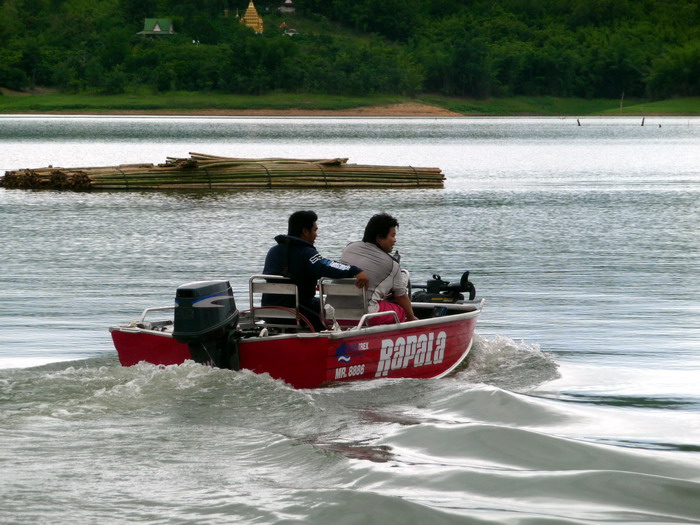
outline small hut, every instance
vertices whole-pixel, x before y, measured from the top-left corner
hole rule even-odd
[[[159,36],[175,34],[173,22],[171,18],[146,18],[144,21],[144,29],[136,34],[138,35],[151,36]]]

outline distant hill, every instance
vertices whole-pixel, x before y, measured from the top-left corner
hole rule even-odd
[[[599,98],[640,97],[650,99],[700,95],[700,4],[694,0],[489,0],[303,0],[256,3],[254,8],[262,23],[262,34],[240,23],[251,0],[4,0],[0,5],[0,87],[23,91],[39,86],[67,92],[95,92],[114,94],[146,89],[156,92],[189,91],[252,94],[279,92],[361,96],[381,94],[412,96],[422,93],[459,97],[540,96]],[[164,20],[172,22],[172,31],[158,31]]]

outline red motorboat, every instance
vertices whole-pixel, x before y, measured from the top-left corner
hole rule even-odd
[[[328,329],[318,332],[292,307],[255,307],[255,295],[263,293],[289,294],[298,297],[295,285],[277,276],[258,275],[250,278],[249,289],[250,309],[239,313],[228,281],[206,281],[185,284],[177,289],[176,306],[145,309],[138,321],[109,328],[122,365],[130,366],[143,361],[159,365],[177,365],[189,360],[235,370],[246,369],[282,380],[296,388],[314,388],[328,383],[383,378],[438,378],[449,374],[464,360],[471,348],[476,322],[483,305],[483,300],[474,300],[474,288],[465,272],[459,284],[450,284],[436,276],[412,296],[413,309],[419,320],[399,323],[394,313],[366,313],[364,297],[358,297],[358,308],[333,308],[332,299],[341,296],[355,296],[362,291],[354,287],[354,280],[323,280],[319,283],[322,318]],[[155,321],[146,320],[152,313],[174,311],[174,319]],[[394,315],[394,323],[371,326],[371,319],[383,315]],[[465,301],[461,292],[470,291],[470,299]]]

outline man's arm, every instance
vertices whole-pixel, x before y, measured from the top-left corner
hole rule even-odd
[[[325,258],[316,251],[308,260],[312,270],[313,275],[317,278],[323,277],[336,278],[342,278],[355,277],[357,286],[361,288],[367,288],[369,281],[367,275],[363,272],[361,268]]]
[[[394,297],[394,301],[403,308],[405,312],[407,317],[407,321],[411,321],[418,320],[413,311],[411,302],[408,293],[403,295]]]

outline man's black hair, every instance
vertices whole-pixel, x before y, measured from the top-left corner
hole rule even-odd
[[[388,235],[391,228],[400,226],[398,220],[392,216],[386,213],[380,213],[371,217],[366,226],[362,241],[377,245],[377,238],[386,238]]]
[[[317,221],[318,217],[314,211],[308,210],[301,210],[303,211],[298,211],[291,214],[288,220],[288,235],[296,237],[301,237],[304,229],[313,230],[314,223]]]

